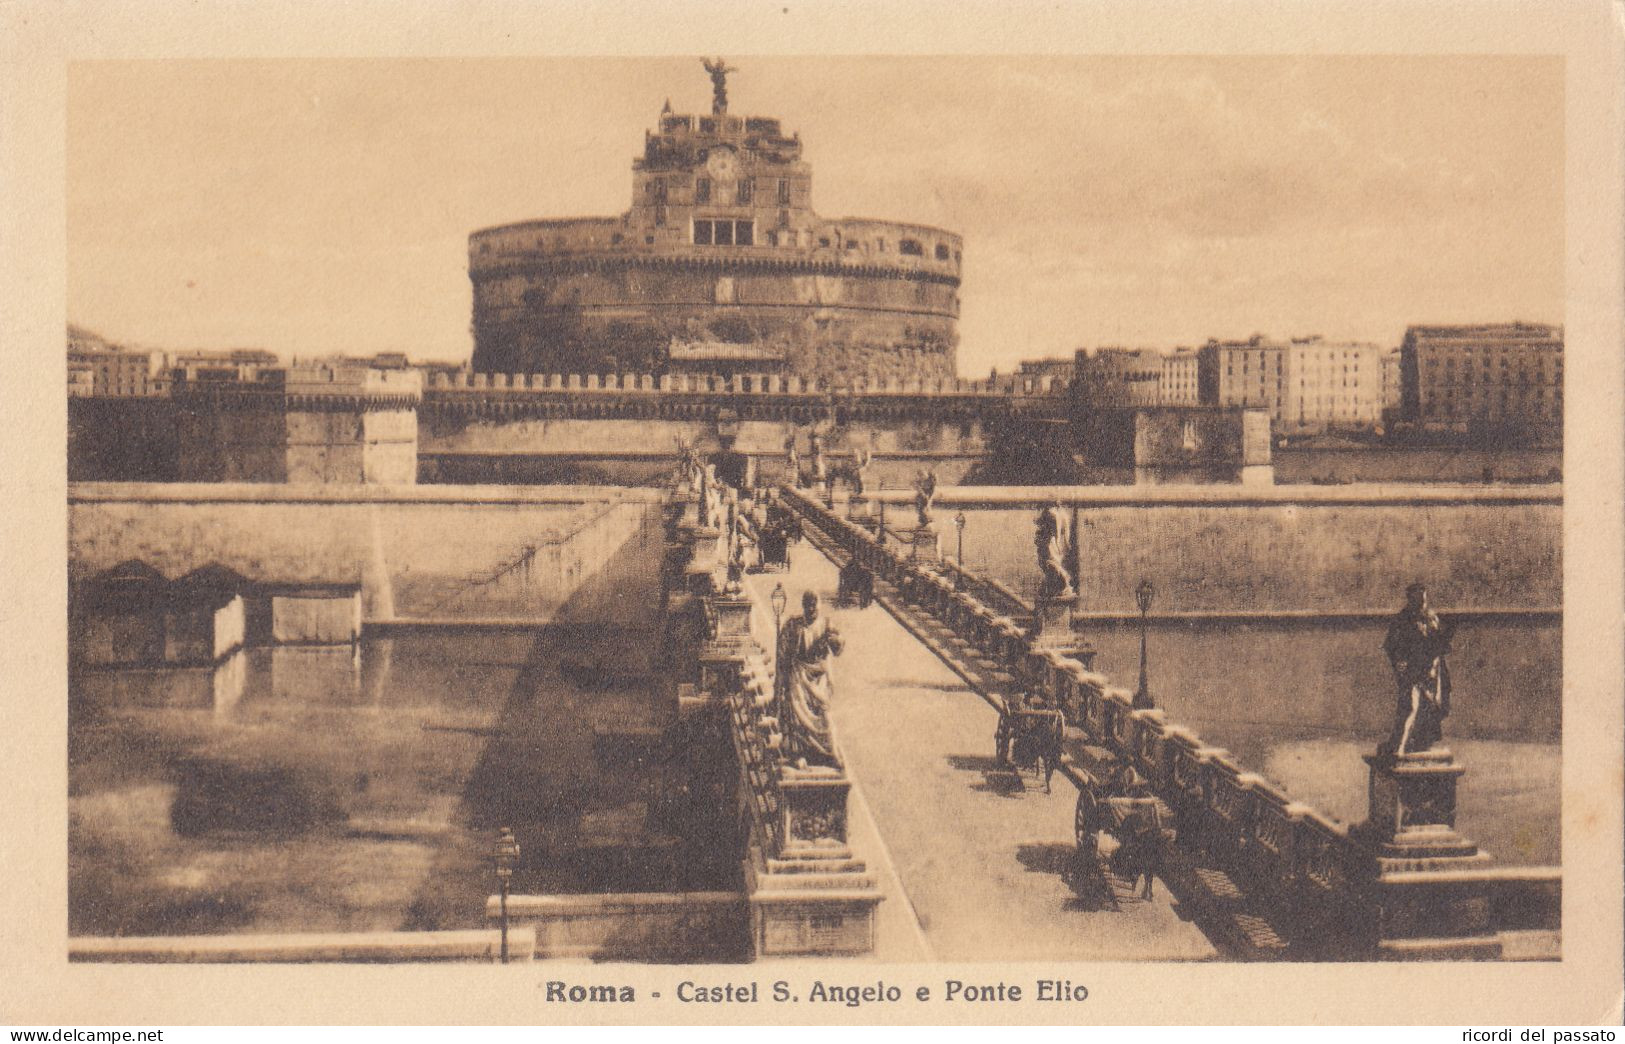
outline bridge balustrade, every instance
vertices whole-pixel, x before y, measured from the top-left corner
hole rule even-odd
[[[1165,713],[1156,709],[1139,709],[1129,711],[1132,742],[1131,759],[1142,775],[1156,787],[1166,782],[1166,764],[1167,759]]]
[[[1294,804],[1282,791],[1260,779],[1250,787],[1252,802],[1251,832],[1247,835],[1241,863],[1253,889],[1282,897],[1291,897],[1296,879],[1296,841],[1298,820],[1302,817],[1294,809]]]
[[[1218,850],[1226,858],[1233,859],[1241,853],[1251,826],[1252,809],[1248,791],[1251,779],[1242,779],[1243,773],[1225,751],[1210,755],[1205,765],[1206,827],[1204,840],[1210,851]]]
[[[1224,749],[1205,744],[1194,730],[1168,721],[1162,710],[1133,708],[1131,692],[1115,686],[1076,659],[1051,650],[1034,653],[1030,640],[1010,617],[994,611],[968,591],[954,591],[948,581],[921,570],[903,557],[907,553],[871,542],[865,546],[881,568],[897,576],[903,597],[925,608],[983,654],[1013,667],[1027,661],[1032,682],[1053,697],[1072,725],[1135,766],[1172,809],[1180,826],[1181,844],[1206,851],[1245,882],[1253,894],[1268,896],[1291,929],[1293,944],[1313,953],[1342,956],[1361,951],[1372,938],[1373,900],[1365,887],[1372,874],[1370,853],[1351,836],[1349,828],[1309,806],[1292,801],[1284,791],[1238,765]],[[823,531],[838,541],[855,528],[808,498],[794,493],[791,501]],[[1506,889],[1544,890],[1544,898],[1556,885],[1518,881]]]

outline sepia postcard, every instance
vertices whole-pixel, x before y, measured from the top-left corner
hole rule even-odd
[[[4,16],[7,447],[4,878],[7,954],[0,1017],[11,1024],[1394,1024],[1617,1025],[1622,1005],[1622,284],[1620,24],[1610,4],[918,6],[809,7],[777,5],[203,5],[23,5]]]

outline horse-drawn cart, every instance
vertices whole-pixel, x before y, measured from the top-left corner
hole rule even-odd
[[[1050,781],[1061,760],[1064,719],[1060,710],[1050,706],[1039,697],[1015,694],[1006,698],[995,735],[996,763],[999,769],[1013,773],[1025,790],[1025,781],[1019,776],[1022,770],[1030,771],[1043,781],[1045,792],[1050,792]]]
[[[1118,843],[1110,861],[1110,870],[1132,886],[1142,878],[1145,882],[1143,897],[1150,898],[1152,876],[1160,871],[1163,852],[1177,840],[1173,812],[1162,799],[1151,794],[1130,768],[1123,766],[1107,778],[1099,780],[1091,778],[1080,787],[1074,818],[1075,840],[1080,865],[1093,867],[1096,872],[1106,869],[1100,860],[1099,834],[1107,834]]]

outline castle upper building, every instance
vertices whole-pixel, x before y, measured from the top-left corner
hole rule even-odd
[[[843,383],[855,378],[954,377],[962,240],[944,229],[882,220],[821,218],[812,207],[811,175],[798,134],[786,135],[777,119],[728,113],[724,65],[707,62],[715,91],[710,115],[675,115],[668,104],[633,165],[631,208],[618,217],[531,221],[481,230],[470,235],[475,370],[508,373],[705,372],[786,373]]]

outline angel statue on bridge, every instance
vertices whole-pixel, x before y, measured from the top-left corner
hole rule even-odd
[[[825,453],[825,444],[823,436],[815,431],[810,435],[810,444],[812,456],[812,470],[813,484],[815,488],[827,488],[830,481],[828,462]]]
[[[693,492],[698,492],[700,485],[700,463],[697,455],[686,440],[679,436],[674,439],[675,446],[678,456],[678,467],[679,485]]]
[[[853,497],[860,498],[864,496],[866,485],[865,474],[874,457],[871,449],[864,447],[857,447],[853,453],[853,459],[848,477]]]
[[[1040,600],[1072,597],[1075,593],[1067,564],[1071,548],[1070,528],[1058,500],[1041,509],[1035,521],[1035,545],[1040,573],[1038,596]]]
[[[802,485],[800,471],[800,459],[797,442],[797,433],[793,430],[784,443],[787,454],[785,469],[787,473],[787,483],[790,487],[799,489]]]
[[[1442,741],[1442,721],[1449,714],[1451,686],[1449,670],[1445,658],[1456,630],[1455,621],[1442,621],[1429,605],[1426,585],[1415,582],[1406,588],[1406,605],[1394,616],[1383,645],[1399,688],[1395,719],[1390,737],[1379,747],[1379,753],[1389,756],[1430,750]]]
[[[815,591],[803,592],[801,614],[785,621],[779,635],[777,651],[778,673],[775,681],[780,707],[779,719],[785,726],[787,756],[796,768],[823,767],[837,769],[840,765],[829,711],[833,685],[831,661],[844,650],[844,643],[840,635],[819,611],[819,598]]]
[[[934,470],[926,470],[919,473],[916,480],[916,507],[918,523],[921,527],[929,526],[932,520],[932,510],[937,484],[937,479]]]

